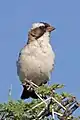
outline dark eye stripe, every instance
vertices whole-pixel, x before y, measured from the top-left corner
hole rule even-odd
[[[46,30],[45,26],[41,26],[39,27],[38,27],[30,31],[31,36],[35,37],[35,39],[37,39],[43,35],[46,31]]]
[[[39,28],[45,32],[46,31],[45,26],[40,26]]]

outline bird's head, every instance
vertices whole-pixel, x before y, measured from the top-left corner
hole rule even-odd
[[[36,23],[32,24],[32,27],[30,31],[29,32],[28,39],[29,41],[27,42],[36,40],[41,37],[46,33],[50,34],[51,32],[55,30],[55,28],[47,23],[43,22],[38,22],[40,23]]]

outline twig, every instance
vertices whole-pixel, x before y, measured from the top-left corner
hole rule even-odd
[[[58,104],[65,110],[67,109],[59,102],[54,98],[52,97],[53,100]]]
[[[45,109],[44,107],[43,110],[38,114],[38,118],[43,118],[49,114],[50,112],[50,105],[52,101],[52,99],[49,99],[51,100],[47,100],[49,101]]]
[[[54,111],[54,114],[61,116],[62,116],[62,114]]]
[[[54,113],[54,109],[52,109],[52,116],[54,120],[55,118]]]
[[[43,104],[44,102],[43,101],[41,102],[35,106],[33,107],[29,110],[26,112],[29,112],[39,106]],[[44,101],[46,102],[52,98],[50,97],[45,100]]]
[[[11,100],[12,90],[12,83],[9,89],[8,96],[8,100]]]
[[[47,105],[46,101],[41,98],[40,95],[35,92],[39,99],[44,103],[45,103],[46,107]]]

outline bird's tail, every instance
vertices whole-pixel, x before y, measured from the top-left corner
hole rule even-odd
[[[34,90],[29,89],[29,91],[24,85],[23,90],[23,91],[21,95],[21,99],[29,99],[27,98],[31,97],[35,99],[37,99],[38,98]]]

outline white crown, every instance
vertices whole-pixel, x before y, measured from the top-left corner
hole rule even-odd
[[[32,29],[34,29],[41,26],[46,26],[42,23],[33,23],[32,26],[31,30]]]

